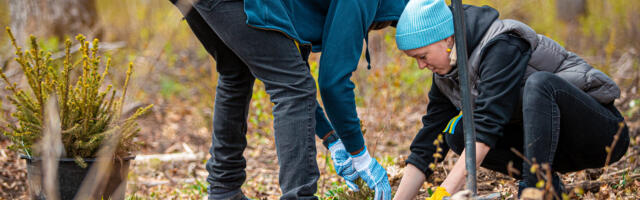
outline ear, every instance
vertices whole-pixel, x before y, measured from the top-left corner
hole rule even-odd
[[[446,38],[445,37],[445,41],[449,47],[454,45],[454,36],[453,35]]]

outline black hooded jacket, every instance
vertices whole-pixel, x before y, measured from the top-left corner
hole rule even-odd
[[[478,142],[482,142],[493,148],[496,147],[496,142],[505,135],[503,133],[505,126],[521,123],[521,94],[522,80],[531,52],[529,43],[515,34],[505,33],[494,38],[485,47],[479,70],[481,82],[478,86],[479,96],[475,99],[474,120]],[[444,141],[438,145],[443,150],[439,153],[444,157],[450,148],[459,155],[464,148],[464,139],[462,128],[457,128],[451,133],[442,133],[451,119],[457,116],[460,112],[438,88],[434,82],[431,87],[429,94],[429,102],[427,106],[427,114],[422,117],[423,128],[420,129],[410,147],[411,153],[406,162],[415,166],[428,176],[432,173],[428,166],[434,162],[434,154],[437,148],[434,143],[440,133],[444,135]],[[475,49],[492,23],[498,18],[499,14],[495,9],[487,6],[480,7],[464,5],[467,45],[467,55],[471,54]],[[508,141],[503,139],[499,142],[507,142],[522,143],[522,141]],[[457,123],[458,127],[463,123]],[[437,162],[444,159],[440,158]]]

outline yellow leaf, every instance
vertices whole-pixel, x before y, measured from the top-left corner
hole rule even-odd
[[[431,170],[435,170],[436,166],[434,163],[430,163],[432,164],[429,164],[429,167]]]
[[[534,174],[535,174],[539,166],[537,165],[539,164],[535,164],[530,168],[530,172]]]
[[[536,187],[539,188],[543,188],[545,184],[545,181],[541,180],[540,180],[536,183]]]

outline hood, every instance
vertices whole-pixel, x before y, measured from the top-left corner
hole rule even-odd
[[[483,6],[481,7],[469,5],[463,5],[464,10],[466,31],[467,49],[467,55],[470,55],[480,42],[482,39],[486,31],[487,31],[494,21],[498,19],[499,15],[498,11],[488,6]]]

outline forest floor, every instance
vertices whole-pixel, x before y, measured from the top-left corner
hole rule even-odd
[[[187,124],[194,124],[194,108],[187,105],[161,108],[144,117],[141,123],[142,128],[141,139],[146,144],[138,156],[157,154],[170,155],[165,161],[158,158],[152,158],[134,161],[128,180],[128,198],[153,199],[200,199],[206,195],[206,172],[204,165],[208,155],[210,129],[194,127]],[[638,133],[638,121],[629,122],[635,145],[630,147],[626,156],[620,161],[612,164],[606,172],[606,178],[598,179],[595,175],[604,170],[586,171],[564,174],[562,177],[566,185],[587,184],[588,188],[579,197],[587,199],[608,199],[612,196],[633,199],[639,198],[640,186],[638,159],[640,137]],[[367,131],[366,138],[374,154],[387,169],[395,192],[402,174],[403,163],[408,153],[408,147],[417,129],[423,106],[416,106],[405,111],[406,116],[393,116],[403,122],[390,124],[398,129],[391,140],[381,132],[376,132],[376,127],[373,122],[364,124]],[[278,184],[278,164],[272,135],[250,135],[245,153],[247,160],[247,180],[242,189],[248,197],[259,199],[277,199],[281,193]],[[0,198],[11,199],[26,199],[26,165],[24,160],[18,159],[18,155],[4,148],[10,143],[3,139],[0,144]],[[478,189],[480,194],[499,192],[505,199],[513,199],[517,189],[517,181],[505,175],[480,168],[478,175]],[[327,150],[317,141],[318,154],[317,159],[321,174],[318,191],[318,196],[330,198],[334,192],[344,191],[343,181],[331,170]],[[422,186],[418,200],[428,196],[429,188],[434,186],[434,182],[440,182],[446,175],[445,169],[449,170],[457,158],[454,154],[449,153],[432,178]],[[380,119],[375,113],[363,111],[361,115],[364,121]]]

